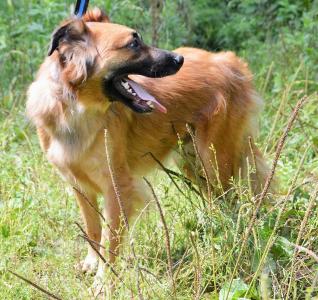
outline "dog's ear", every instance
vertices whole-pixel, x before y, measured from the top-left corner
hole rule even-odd
[[[60,40],[65,36],[67,28],[67,25],[65,25],[55,30],[52,35],[50,45],[48,51],[48,56],[51,56],[54,51],[58,48]]]
[[[82,20],[72,20],[63,25],[58,28],[53,32],[48,52],[48,56],[51,56],[54,51],[58,49],[61,44],[65,42],[67,43],[71,43],[73,41],[84,41],[85,37],[87,36],[88,30],[85,24]]]
[[[54,51],[58,51],[58,62],[61,68],[61,75],[64,81],[73,87],[85,81],[90,75],[93,72],[96,55],[96,49],[91,41],[91,35],[90,31],[83,20],[79,19],[74,19],[61,26],[53,32],[50,48],[48,53],[49,57]]]
[[[110,22],[110,20],[108,16],[106,15],[104,11],[96,7],[95,6],[92,10],[88,10],[84,16],[83,15],[83,20],[86,22],[101,22],[105,23]]]
[[[96,7],[86,12],[82,19],[74,19],[61,26],[54,31],[52,35],[51,41],[48,52],[48,56],[52,55],[52,54],[59,46],[61,42],[75,40],[79,38],[83,40],[83,34],[87,33],[88,30],[84,22],[101,22],[106,23],[110,22],[109,17],[99,8]]]

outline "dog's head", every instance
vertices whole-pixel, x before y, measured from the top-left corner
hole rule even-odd
[[[147,46],[143,41],[141,35],[134,30],[121,25],[110,23],[106,15],[98,9],[94,9],[86,14],[83,19],[72,19],[67,21],[54,31],[49,50],[48,55],[58,60],[61,77],[77,95],[80,102],[80,96],[88,98],[92,101],[104,101],[108,103],[112,101],[120,101],[136,112],[150,112],[155,108],[165,112],[164,107],[140,85],[130,79],[129,75],[136,74],[156,78],[175,74],[181,67],[183,63],[183,57],[175,53]]]

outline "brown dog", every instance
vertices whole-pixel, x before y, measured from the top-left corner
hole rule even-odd
[[[257,172],[252,174],[251,181],[256,192],[262,187],[267,170],[260,153],[252,141],[255,125],[254,120],[261,103],[251,84],[252,77],[246,63],[230,52],[213,53],[191,48],[179,48],[174,53],[146,46],[137,32],[129,28],[109,22],[107,18],[100,10],[96,9],[87,13],[83,20],[68,20],[54,32],[49,53],[28,91],[27,114],[36,126],[41,145],[50,162],[55,165],[66,180],[73,186],[89,238],[99,243],[109,240],[110,260],[113,261],[120,242],[121,204],[126,216],[132,216],[136,205],[144,200],[144,186],[142,177],[157,166],[156,160],[163,161],[177,150],[178,140],[182,140],[187,159],[177,162],[190,180],[198,177],[209,182],[215,193],[229,188],[231,179],[246,176],[248,161],[255,165]],[[96,266],[98,260],[95,252],[90,248],[82,266],[84,271],[91,270]],[[105,202],[104,214],[108,224],[102,231],[96,198],[99,194],[103,195]],[[120,203],[114,188],[114,180],[120,195]],[[107,129],[107,146],[105,150],[105,129]],[[204,167],[195,160],[198,155]],[[106,149],[110,153],[107,161]]]

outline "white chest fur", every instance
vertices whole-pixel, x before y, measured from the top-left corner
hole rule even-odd
[[[64,116],[60,119],[52,140],[47,152],[48,160],[59,167],[62,167],[73,162],[79,161],[82,157],[95,141],[98,131],[102,129],[104,125],[103,118],[99,113],[90,111],[84,111],[86,110],[78,105],[76,107],[67,111]]]

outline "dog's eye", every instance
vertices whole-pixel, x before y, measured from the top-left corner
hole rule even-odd
[[[140,45],[140,44],[139,40],[135,38],[133,41],[128,44],[128,48],[135,49],[139,47]]]

